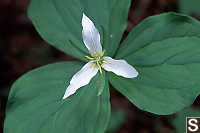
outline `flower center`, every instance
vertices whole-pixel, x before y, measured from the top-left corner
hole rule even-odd
[[[95,68],[93,67],[98,66],[100,73],[102,73],[102,68],[101,68],[103,64],[108,64],[108,62],[104,60],[103,56],[104,54],[104,49],[103,51],[99,56],[95,51],[94,55],[96,56],[93,57],[85,56],[88,60],[93,61],[94,64],[91,66],[89,67],[91,68]]]

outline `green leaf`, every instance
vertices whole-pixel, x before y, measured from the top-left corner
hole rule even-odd
[[[135,67],[139,73],[139,77],[132,79],[126,79],[110,74],[110,80],[112,84],[134,104],[141,109],[157,114],[170,114],[176,112],[193,103],[193,102],[200,92],[200,84],[199,82],[200,78],[199,73],[200,63],[200,23],[190,17],[184,15],[173,13],[167,13],[165,14],[157,15],[146,19],[133,30],[125,41],[116,58],[124,58],[129,63]]]
[[[200,115],[200,110],[195,108],[185,108],[185,109],[180,111],[176,114],[176,118],[174,119],[170,119],[170,121],[172,124],[176,129],[177,133],[186,133],[185,128],[186,130],[186,117],[199,117]]]
[[[81,59],[84,60],[84,56],[86,55],[87,51],[87,50],[81,40],[81,30],[82,32],[81,21],[82,13],[80,9],[79,5],[74,2],[70,1],[69,2],[68,4],[65,4],[65,8],[68,9],[68,13],[64,15],[59,12],[58,13],[58,8],[53,0],[41,0],[43,1],[37,0],[31,0],[28,11],[28,15],[31,20],[33,23],[36,29],[42,37],[45,40],[50,44],[54,46],[64,52],[71,55]],[[77,8],[73,8],[72,4],[76,4]],[[64,22],[64,18],[69,20]]]
[[[180,12],[188,14],[195,13],[199,14],[200,16],[200,7],[199,9],[200,1],[198,0],[179,0],[178,3],[179,8]]]
[[[55,133],[55,132],[70,133],[74,132],[77,133],[102,133],[106,128],[109,121],[110,112],[109,89],[107,80],[103,93],[99,96],[97,96],[98,88],[101,84],[98,79],[99,79],[99,74],[92,79],[89,85],[83,87],[78,90],[75,94],[64,100],[62,100],[65,90],[70,81],[72,77],[77,71],[81,69],[82,65],[76,62],[63,62],[61,63],[51,64],[32,71],[26,74],[16,81],[12,87],[9,97],[7,105],[7,110],[4,128],[4,132],[7,133]]]
[[[130,0],[97,0],[98,1],[88,0],[83,1],[81,0],[42,0],[44,1],[36,0],[32,0],[29,7],[28,13],[29,17],[33,23],[37,30],[43,38],[45,40],[52,45],[65,52],[66,53],[76,57],[85,61],[84,57],[88,51],[82,41],[82,28],[81,24],[82,14],[84,11],[88,17],[93,21],[101,33],[101,40],[103,44],[104,49],[106,49],[108,55],[114,55],[115,51],[116,50],[126,26],[128,14],[128,10],[130,5]]]
[[[113,110],[111,114],[111,118],[107,129],[106,132],[107,133],[111,133],[115,132],[121,128],[122,124],[124,124],[126,121],[126,112],[122,109],[116,109],[114,110]]]

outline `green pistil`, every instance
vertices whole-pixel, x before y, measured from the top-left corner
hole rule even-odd
[[[102,56],[98,56],[94,58],[94,62],[98,65],[98,64],[101,65],[102,65],[104,60]]]

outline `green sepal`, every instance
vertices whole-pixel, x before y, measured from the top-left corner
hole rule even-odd
[[[99,82],[101,82],[101,85],[99,87],[97,96],[100,96],[102,93],[105,87],[105,82],[106,84],[105,80],[106,82],[105,78],[106,80],[106,74],[104,70],[103,70],[99,77]]]

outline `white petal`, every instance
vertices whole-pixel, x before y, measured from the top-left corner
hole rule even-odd
[[[98,30],[95,26],[93,22],[83,13],[82,22],[82,28],[83,26],[82,35],[84,44],[85,44],[89,51],[92,56],[94,56],[95,51],[97,54],[101,54],[102,52],[102,48],[100,40],[100,35]]]
[[[94,65],[93,64],[92,62],[89,62],[83,66],[81,70],[76,73],[72,78],[70,82],[70,85],[68,86],[64,95],[63,98],[64,99],[75,93],[79,88],[88,84],[89,84],[90,80],[97,74],[98,70],[98,68],[96,67],[91,68],[90,66]]]
[[[133,67],[124,60],[115,60],[110,57],[104,57],[104,60],[108,62],[108,64],[103,64],[103,66],[102,66],[106,71],[110,71],[120,76],[122,76],[128,78],[133,78],[138,76],[138,73],[134,67]]]

